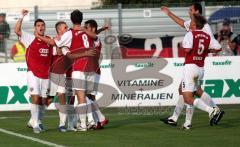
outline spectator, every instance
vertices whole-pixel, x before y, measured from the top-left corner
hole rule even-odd
[[[6,14],[4,13],[0,13],[0,52],[2,53],[6,53],[6,48],[5,50],[6,46],[5,39],[8,38],[9,38],[10,33],[10,29],[9,24],[6,22],[5,17],[6,19]]]
[[[221,56],[228,56],[237,55],[237,52],[238,38],[237,34],[236,34],[231,31],[230,20],[228,19],[224,19],[222,26],[222,29],[218,33],[214,35],[215,37],[220,43],[222,47],[222,52],[221,50],[218,54]]]

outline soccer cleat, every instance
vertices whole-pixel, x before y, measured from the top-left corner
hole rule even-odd
[[[68,126],[67,131],[71,131],[76,132],[78,130],[73,127],[69,127]]]
[[[219,113],[215,115],[214,120],[213,124],[214,123],[216,125],[217,125],[219,121],[220,121],[223,116],[225,112],[221,110],[220,111]]]
[[[61,132],[67,132],[66,128],[64,127],[66,126],[59,126],[58,130]]]
[[[100,122],[100,123],[102,127],[108,124],[109,120],[107,119],[104,120]]]
[[[87,128],[85,127],[79,126],[77,129],[77,131],[84,131],[82,132],[87,131]]]
[[[209,120],[210,126],[213,126],[215,120],[220,112],[221,112],[219,108],[218,107],[214,107],[212,112],[211,113],[209,117],[210,119]]]
[[[37,134],[39,134],[41,131],[40,127],[35,127],[37,128],[33,128],[33,132]]]
[[[87,125],[87,129],[92,130],[95,128],[96,128],[95,122],[93,121],[89,122]]]
[[[177,122],[176,122],[172,119],[167,118],[163,119],[159,119],[166,124],[173,126],[177,126]]]
[[[190,125],[184,126],[184,125],[179,129],[184,130],[190,130],[192,127],[192,125]]]
[[[46,128],[42,125],[44,124],[39,124],[39,129],[40,127],[41,131],[46,131]]]
[[[97,122],[97,125],[95,127],[96,130],[103,129],[103,125],[102,127],[100,122]]]
[[[33,128],[31,123],[29,121],[27,124],[28,129],[29,128]]]

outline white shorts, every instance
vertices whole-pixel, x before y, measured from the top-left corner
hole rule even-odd
[[[58,92],[59,93],[65,93],[66,91],[66,87],[65,89],[66,83],[66,75],[64,74],[60,74],[50,73],[50,83],[49,88],[50,86],[49,96],[56,96]]]
[[[27,74],[28,92],[29,90],[30,95],[38,95],[42,97],[43,98],[47,98],[47,94],[49,89],[49,79],[42,79],[35,76],[32,72],[33,71],[28,71]]]
[[[194,64],[185,64],[184,67],[183,74],[183,78],[181,84],[182,88],[182,92],[192,92],[196,91],[197,88],[201,86],[201,82],[203,78],[204,74],[204,68],[202,67],[200,67]]]
[[[99,75],[94,72],[87,72],[73,71],[72,74],[72,78],[73,90],[85,90],[87,94],[97,95],[95,94],[97,94],[99,79],[100,81],[100,75]]]

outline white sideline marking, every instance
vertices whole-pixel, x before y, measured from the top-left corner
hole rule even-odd
[[[60,145],[46,141],[36,138],[27,136],[17,133],[10,131],[0,128],[0,132],[15,136],[20,137],[18,138],[23,138],[29,140],[40,143],[45,145],[59,147],[66,147],[62,145]]]

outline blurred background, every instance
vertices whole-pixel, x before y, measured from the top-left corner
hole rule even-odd
[[[184,53],[181,47],[181,42],[186,32],[183,28],[180,27],[166,15],[160,11],[160,7],[164,5],[169,7],[171,11],[184,20],[189,20],[188,10],[190,5],[193,1],[187,0],[107,0],[60,0],[56,1],[52,0],[17,0],[19,1],[11,0],[0,0],[0,62],[25,62],[24,53],[25,55],[25,48],[18,41],[18,39],[14,32],[14,27],[17,20],[22,9],[27,9],[31,12],[24,19],[22,29],[27,32],[33,33],[33,24],[35,19],[40,18],[44,20],[46,24],[46,34],[52,37],[56,35],[54,26],[57,21],[64,20],[71,28],[70,13],[75,9],[82,10],[84,19],[83,22],[89,19],[94,19],[98,22],[99,28],[106,24],[110,25],[110,29],[99,34],[100,37],[103,44],[102,53],[104,59],[123,58],[123,59],[132,58],[150,58],[154,56],[168,58],[184,57]],[[214,35],[215,33],[217,38],[219,34],[226,38],[229,38],[237,44],[234,48],[219,54],[219,56],[234,56],[240,54],[239,40],[240,28],[240,1],[235,1],[210,0],[206,1],[194,1],[195,2],[200,2],[203,7],[203,14],[207,19],[211,27]],[[228,27],[234,35],[230,35],[224,31],[224,27]],[[230,48],[223,42],[221,43],[223,48]]]

